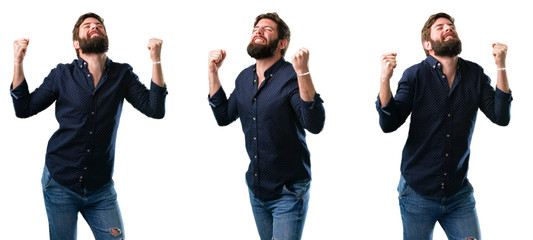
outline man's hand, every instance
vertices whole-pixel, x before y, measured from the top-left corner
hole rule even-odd
[[[300,48],[297,52],[292,58],[292,64],[295,71],[298,75],[303,74],[309,72],[308,62],[309,60],[309,52],[310,51],[305,48]]]
[[[392,97],[392,94],[390,86],[390,80],[393,74],[393,70],[397,65],[396,59],[397,53],[386,53],[381,56],[381,73],[380,88],[379,97],[381,106],[386,106],[389,102]]]
[[[396,59],[397,53],[387,53],[382,55],[381,60],[382,60],[381,65],[381,81],[389,81],[393,74],[394,69],[397,65]]]
[[[508,47],[507,46],[507,45],[500,43],[494,43],[493,45],[492,43],[493,51],[493,55],[495,60],[495,64],[496,64],[498,68],[505,68],[505,61]]]
[[[24,58],[26,54],[27,48],[29,44],[29,39],[24,38],[20,38],[20,39],[15,40],[13,44],[14,50],[14,60],[15,64],[19,64],[22,63]]]
[[[210,51],[208,57],[208,73],[213,73],[218,72],[218,70],[221,66],[226,56],[226,51],[221,49],[217,49],[217,50]]]
[[[160,62],[161,60],[161,50],[163,41],[161,39],[153,38],[151,39],[150,39],[147,47],[150,52],[150,55],[152,62]]]

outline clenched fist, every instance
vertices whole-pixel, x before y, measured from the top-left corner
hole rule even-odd
[[[150,39],[147,47],[150,52],[150,56],[153,62],[160,62],[161,60],[161,50],[163,41],[161,39],[153,38],[151,39]]]
[[[217,50],[210,51],[208,57],[208,72],[210,73],[214,73],[218,71],[218,70],[221,66],[226,56],[226,51],[221,49],[217,49]]]
[[[297,52],[292,58],[292,61],[293,67],[295,71],[298,75],[309,72],[308,62],[309,60],[309,52],[310,51],[305,48],[300,48]]]
[[[29,39],[23,38],[13,41],[15,42],[13,43],[14,49],[14,59],[15,63],[22,63],[23,60],[25,56],[29,43]]]
[[[397,66],[396,59],[397,53],[387,53],[382,55],[381,60],[381,81],[388,81],[392,77],[394,68]]]
[[[496,64],[498,68],[505,68],[505,62],[507,50],[508,49],[507,45],[500,43],[494,43],[493,45],[492,43],[493,51],[493,55],[495,60],[495,64]]]

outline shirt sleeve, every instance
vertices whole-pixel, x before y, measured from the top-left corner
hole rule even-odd
[[[391,98],[389,102],[386,106],[382,106],[378,95],[376,103],[376,108],[379,115],[379,123],[381,128],[383,132],[387,133],[392,132],[398,129],[404,123],[411,112],[414,92],[412,85],[414,78],[410,76],[409,72],[406,71],[399,82],[397,91],[395,96]]]
[[[42,111],[51,105],[57,98],[57,89],[56,89],[53,76],[55,71],[53,69],[47,78],[44,79],[43,83],[30,94],[28,86],[26,79],[18,86],[14,89],[10,88],[16,116],[20,118],[26,118],[34,115]]]
[[[147,89],[145,85],[140,82],[137,75],[130,70],[129,75],[130,80],[127,93],[126,100],[132,104],[132,106],[147,116],[153,118],[160,119],[164,117],[165,113],[165,101],[167,93],[168,93],[166,87],[162,87],[156,84],[152,80],[151,83],[150,90]]]
[[[311,101],[304,101],[300,96],[298,88],[294,88],[291,103],[297,114],[299,120],[303,127],[312,133],[317,134],[321,132],[324,126],[325,122],[325,110],[323,106],[323,102],[324,102],[320,96],[317,92],[314,97]]]
[[[208,100],[218,125],[220,126],[224,126],[228,125],[234,121],[239,117],[238,112],[236,96],[236,90],[231,94],[229,100],[226,96],[226,93],[221,86],[218,91],[214,94]]]
[[[481,87],[480,103],[479,107],[482,112],[494,123],[501,126],[505,126],[509,124],[510,120],[510,113],[511,103],[513,99],[512,92],[506,93],[497,88],[495,90],[490,84],[490,78],[484,74],[484,80],[482,80]]]

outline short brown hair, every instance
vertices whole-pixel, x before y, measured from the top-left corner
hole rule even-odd
[[[266,13],[258,15],[254,23],[254,27],[256,26],[258,22],[262,19],[269,19],[273,21],[277,24],[277,28],[278,38],[287,40],[287,44],[286,47],[281,50],[281,55],[284,56],[286,51],[288,48],[290,41],[290,34],[291,36],[290,30],[288,26],[279,16],[276,12],[272,12],[274,13]]]
[[[94,13],[90,12],[88,13],[86,13],[80,16],[75,24],[73,29],[72,31],[73,37],[73,41],[79,41],[79,29],[84,20],[88,18],[94,18],[98,20],[102,25],[105,31],[104,19],[102,18],[98,15]],[[76,48],[76,52],[78,56],[79,54],[79,52]]]
[[[422,43],[426,41],[430,41],[431,28],[437,19],[441,18],[445,18],[449,20],[453,25],[454,23],[454,18],[450,16],[450,15],[446,13],[440,12],[441,13],[437,13],[430,16],[424,25],[421,32],[421,39]],[[424,48],[427,57],[429,54],[429,52]]]

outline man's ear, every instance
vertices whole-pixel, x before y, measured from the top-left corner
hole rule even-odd
[[[423,41],[423,46],[426,51],[430,51],[432,50],[432,46],[430,41]]]
[[[74,40],[73,42],[73,46],[76,50],[80,49],[79,45],[79,41],[78,40]]]
[[[287,40],[285,39],[281,39],[279,42],[279,47],[280,49],[284,49],[287,45]]]

